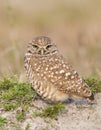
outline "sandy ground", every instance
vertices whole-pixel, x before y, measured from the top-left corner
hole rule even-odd
[[[8,123],[6,127],[7,130],[27,130],[26,128],[27,124],[31,125],[30,126],[30,128],[28,130],[101,130],[101,93],[99,93],[95,95],[95,104],[91,106],[92,105],[83,104],[82,107],[77,107],[74,103],[66,104],[66,106],[65,110],[61,111],[57,119],[57,120],[49,118],[35,117],[33,117],[33,111],[38,109],[40,110],[44,109],[44,107],[49,104],[47,104],[39,99],[34,102],[33,101],[33,106],[31,107],[27,113],[26,118],[23,122],[18,122],[15,117],[15,115],[18,110],[16,111],[10,112],[6,112],[6,113],[1,110],[0,113],[0,115],[7,118],[8,119]],[[35,107],[36,105],[37,107],[37,108]],[[17,128],[14,127],[16,126]]]

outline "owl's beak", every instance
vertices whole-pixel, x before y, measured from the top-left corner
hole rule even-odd
[[[44,52],[44,49],[41,49],[41,53],[43,56]]]
[[[44,55],[46,51],[45,50],[44,48],[41,48],[39,51],[40,54],[43,55]]]

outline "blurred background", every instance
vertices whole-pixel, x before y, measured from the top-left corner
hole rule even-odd
[[[57,45],[59,49],[66,59],[71,62],[76,69],[83,77],[87,77],[91,76],[100,77],[101,75],[101,0],[45,0],[9,0],[0,0],[0,78],[6,75],[11,76],[18,75],[20,80],[24,80],[25,75],[24,68],[24,63],[23,59],[26,51],[27,43],[37,36],[43,35],[51,37]]]

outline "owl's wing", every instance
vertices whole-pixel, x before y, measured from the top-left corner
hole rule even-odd
[[[58,77],[59,81],[58,79],[55,83],[55,86],[57,86],[57,89],[64,92],[65,93],[72,95],[80,96],[83,97],[88,98],[92,100],[94,99],[94,97],[90,89],[90,88],[85,82],[79,75],[76,70],[71,66],[73,65],[70,65],[61,55],[60,57],[57,64],[59,65],[59,68],[57,69]]]
[[[38,80],[40,80],[44,82],[49,82],[60,91],[67,94],[71,95],[75,95],[87,98],[91,98],[93,101],[93,97],[91,91],[89,87],[85,82],[78,74],[74,69],[63,57],[64,56],[57,54],[59,55],[54,54],[56,55],[50,55],[50,57],[43,57],[33,58],[35,59],[31,61],[35,63],[32,63],[33,67],[31,68],[33,68],[33,72],[37,74]]]

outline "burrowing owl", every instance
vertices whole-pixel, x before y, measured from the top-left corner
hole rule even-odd
[[[28,48],[27,52],[25,56],[25,67],[27,75],[29,81],[40,96],[45,99],[48,100],[56,102],[60,101],[64,101],[70,97],[74,97],[74,96],[78,97],[82,97],[87,98],[91,100],[94,100],[94,97],[89,87],[85,82],[78,74],[73,68],[63,57],[59,52],[56,46],[49,37],[41,36],[32,40],[32,42],[28,44]]]

